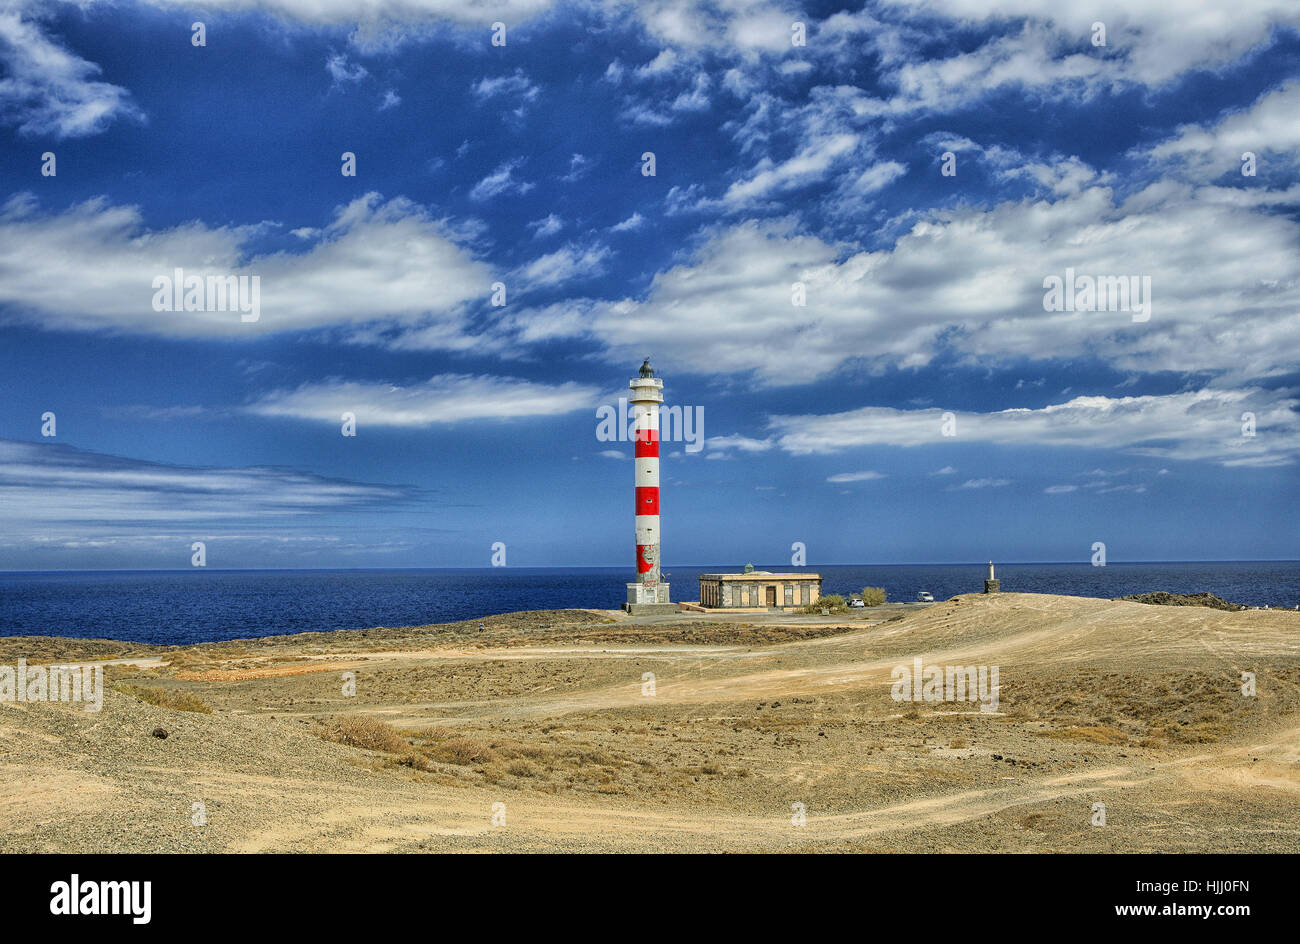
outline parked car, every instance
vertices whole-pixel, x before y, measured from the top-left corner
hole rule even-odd
[[[916,598],[918,602],[934,602],[934,597],[932,593],[928,591],[923,590],[918,592]]]
[[[852,598],[849,603],[850,607],[864,607],[865,605],[864,601],[860,598]]]

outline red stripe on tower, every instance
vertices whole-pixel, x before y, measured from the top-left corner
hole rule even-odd
[[[659,515],[659,488],[655,486],[635,487],[636,501],[636,515]]]

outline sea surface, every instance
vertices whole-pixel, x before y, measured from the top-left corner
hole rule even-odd
[[[180,644],[302,632],[449,622],[516,610],[567,608],[617,608],[625,599],[628,568],[512,569],[375,570],[0,572],[0,636],[35,635],[106,638],[163,644]],[[1034,563],[997,565],[1003,591],[1037,592],[1107,598],[1158,590],[1186,593],[1208,591],[1234,603],[1294,607],[1300,603],[1300,561],[1112,563],[1100,568],[1086,563]],[[804,568],[824,576],[824,593],[856,594],[865,586],[885,587],[890,601],[914,601],[918,590],[929,590],[939,601],[956,594],[982,591],[985,563],[919,565],[823,565]],[[667,568],[674,600],[697,600],[700,573],[739,571],[734,565]],[[758,569],[791,570],[787,565],[755,565]]]

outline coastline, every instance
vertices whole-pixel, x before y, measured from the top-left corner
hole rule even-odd
[[[73,638],[110,638],[171,645],[289,633],[457,622],[533,609],[618,608],[626,598],[626,569],[575,572],[511,567],[470,571],[401,570],[243,571],[209,570],[0,575],[0,635],[55,635]],[[1005,589],[1108,599],[1157,590],[1184,593],[1208,591],[1234,603],[1292,607],[1300,604],[1300,562],[1267,562],[1111,564],[1101,568],[1083,564],[997,564]],[[883,587],[892,601],[912,601],[922,589],[941,599],[981,589],[985,565],[810,565],[808,569],[823,575],[823,593],[848,595],[868,586]],[[720,568],[668,568],[678,599],[698,599],[697,575]]]

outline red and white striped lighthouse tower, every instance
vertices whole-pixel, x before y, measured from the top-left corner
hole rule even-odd
[[[659,407],[663,400],[663,381],[655,376],[647,357],[635,378],[628,383],[631,390],[629,401],[632,408],[635,450],[635,505],[636,582],[628,585],[628,612],[647,612],[650,606],[671,608],[668,583],[661,581],[661,544],[659,490]]]

